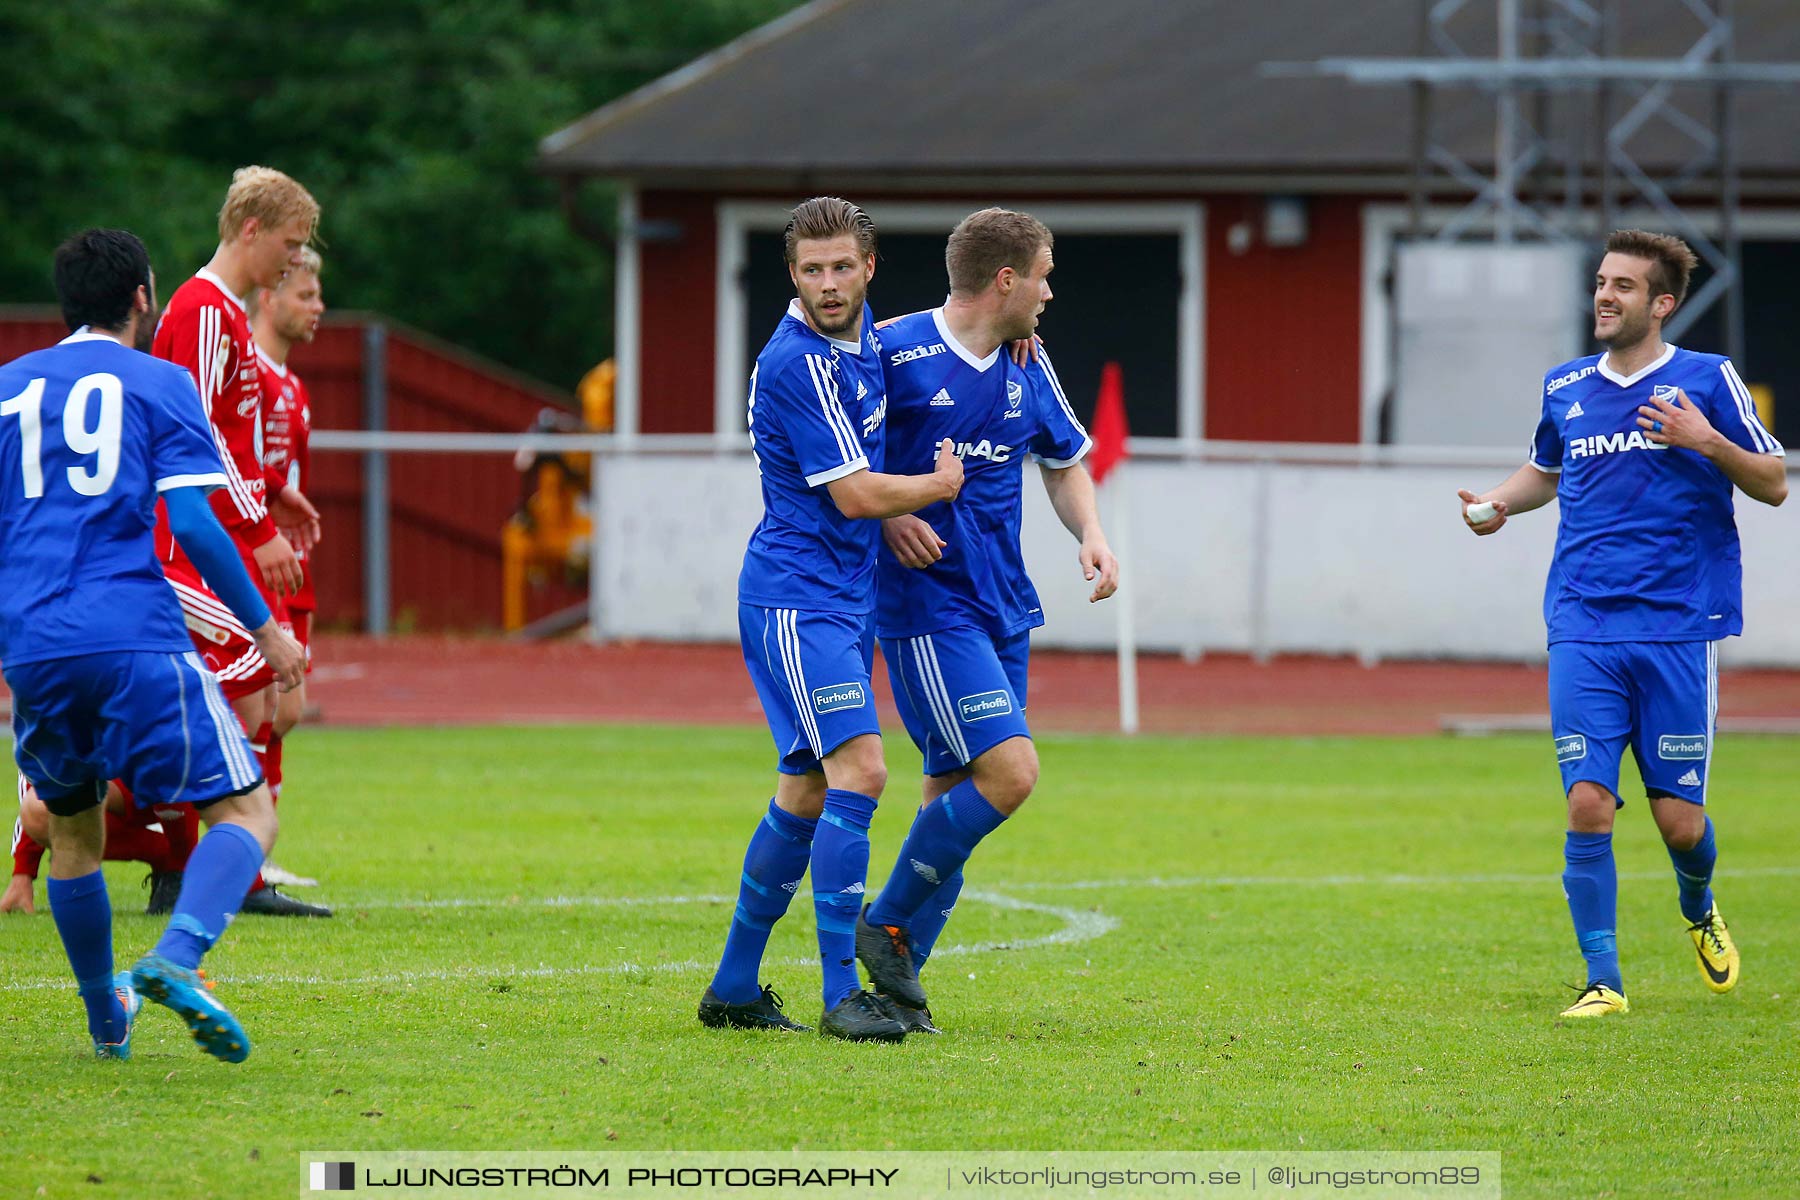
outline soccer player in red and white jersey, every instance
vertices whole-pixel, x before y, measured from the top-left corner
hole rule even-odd
[[[133,803],[132,793],[122,780],[110,780],[103,804],[105,825],[103,861],[138,861],[150,866],[148,915],[171,914],[179,894],[187,862],[199,838],[199,814],[190,803],[140,807]],[[11,851],[13,864],[11,877],[0,899],[0,912],[34,912],[33,888],[50,836],[50,814],[28,779],[22,773],[18,778],[19,815],[14,824]]]
[[[311,483],[309,444],[311,420],[310,398],[301,378],[287,366],[293,345],[313,340],[325,307],[322,298],[322,260],[311,246],[302,248],[299,265],[290,268],[277,287],[252,290],[249,311],[263,391],[263,450],[268,490],[275,494],[290,486],[304,493]],[[310,546],[317,541],[317,528],[295,532],[293,543],[305,577],[300,589],[285,599],[292,633],[307,651],[307,671],[311,669],[310,637],[316,604]],[[282,753],[284,739],[302,717],[306,699],[305,683],[279,696],[264,765],[272,793],[279,802],[283,780]],[[279,885],[316,886],[316,880],[296,875],[271,862],[264,864],[264,878]]]
[[[209,499],[272,609],[281,620],[281,598],[299,589],[304,576],[293,546],[277,527],[316,530],[317,512],[297,489],[283,489],[271,498],[262,457],[262,390],[244,298],[256,287],[275,287],[289,268],[300,266],[301,252],[317,228],[320,205],[302,185],[278,170],[253,165],[236,171],[218,217],[220,243],[208,264],[173,293],[156,330],[151,352],[190,370],[210,420],[228,482]],[[171,534],[159,504],[158,548],[165,572],[179,599],[194,643],[215,674],[261,757],[276,710],[275,676],[243,627],[203,580]],[[280,915],[330,916],[329,908],[305,904],[260,885],[240,911]]]

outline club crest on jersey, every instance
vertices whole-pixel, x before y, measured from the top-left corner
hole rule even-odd
[[[1679,388],[1673,385],[1660,384],[1653,386],[1652,393],[1654,398],[1667,401],[1672,404],[1676,402],[1676,398]]]
[[[1669,449],[1669,445],[1649,440],[1642,430],[1634,429],[1628,432],[1572,438],[1568,442],[1568,457],[1572,459],[1637,450],[1663,451]]]
[[[955,452],[960,459],[972,457],[983,458],[996,463],[1003,463],[1010,460],[1014,447],[994,444],[987,439],[983,439],[978,442],[961,442],[955,448]]]
[[[1002,419],[1012,419],[1020,417],[1022,413],[1023,387],[1019,382],[1008,380],[1006,384],[1008,406]]]
[[[853,681],[814,689],[811,694],[815,712],[820,715],[863,707],[866,701],[865,692],[861,683]]]
[[[1586,757],[1586,738],[1581,735],[1570,735],[1555,739],[1557,762],[1564,763],[1578,761]]]

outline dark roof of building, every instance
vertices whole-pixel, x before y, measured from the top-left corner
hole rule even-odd
[[[1271,77],[1262,64],[1345,56],[1409,56],[1417,52],[1419,0],[817,0],[544,138],[539,163],[547,172],[627,177],[661,185],[806,186],[837,179],[920,190],[988,177],[1113,187],[1288,180],[1298,187],[1392,186],[1410,163],[1411,105],[1406,87],[1357,85],[1335,78]],[[1800,91],[1789,87],[1745,89],[1735,99],[1744,176],[1800,180]],[[1737,0],[1736,46],[1743,61],[1800,60],[1800,27],[1791,0]],[[1666,58],[1683,52],[1701,29],[1678,1],[1628,4],[1621,54]],[[1493,101],[1471,90],[1445,95],[1435,117],[1439,138],[1478,164],[1492,159]],[[1694,155],[1692,140],[1654,122],[1632,145],[1640,160],[1672,168]],[[1491,6],[1472,5],[1488,15],[1465,44],[1473,53],[1492,46]],[[1681,92],[1703,116],[1711,94],[1686,86]],[[1563,92],[1555,104],[1588,103],[1587,97]]]

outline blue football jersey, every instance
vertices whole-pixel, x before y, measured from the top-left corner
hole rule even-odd
[[[1652,442],[1637,425],[1638,407],[1679,387],[1720,433],[1748,451],[1781,456],[1785,451],[1759,422],[1751,396],[1727,358],[1668,347],[1660,358],[1628,379],[1609,369],[1605,356],[1588,356],[1556,367],[1545,376],[1541,417],[1530,450],[1531,465],[1558,475],[1559,531],[1543,602],[1549,642],[1709,641],[1742,632],[1741,566],[1730,479],[1702,455]]]
[[[106,651],[192,651],[182,613],[157,559],[152,536],[157,495],[173,487],[224,485],[222,462],[192,379],[186,371],[97,334],[79,331],[55,346],[23,356],[0,368],[0,661],[8,665]]]
[[[739,601],[764,607],[863,614],[871,611],[878,522],[845,518],[825,485],[860,470],[883,471],[886,403],[879,363],[880,345],[867,304],[858,341],[830,340],[809,328],[796,299],[757,359],[749,392],[749,430],[760,476],[764,514],[749,541],[739,578]]]
[[[947,544],[940,561],[923,570],[904,568],[884,544],[879,548],[876,630],[880,637],[913,637],[962,625],[975,625],[999,640],[1043,624],[1041,605],[1022,558],[1020,531],[1024,461],[1031,456],[1056,469],[1074,466],[1092,445],[1068,403],[1047,354],[1040,351],[1037,364],[1015,366],[1005,346],[979,360],[950,334],[940,309],[905,317],[884,327],[882,358],[889,406],[888,464],[894,474],[931,472],[940,440],[951,437],[965,468],[965,481],[956,502],[932,504],[918,513]]]

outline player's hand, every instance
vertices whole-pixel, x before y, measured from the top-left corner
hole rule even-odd
[[[1462,515],[1465,522],[1473,532],[1479,536],[1487,536],[1497,531],[1506,523],[1508,508],[1504,501],[1492,501],[1495,507],[1495,513],[1492,518],[1478,523],[1471,520],[1469,510],[1471,506],[1481,502],[1481,498],[1467,489],[1460,489],[1458,494],[1462,507]]]
[[[1011,358],[1015,365],[1022,367],[1038,361],[1042,338],[1035,334],[1028,338],[1019,339],[1009,343]]]
[[[279,596],[291,595],[299,591],[304,579],[303,570],[290,543],[278,532],[273,539],[255,548],[252,553],[265,584]]]
[[[1653,442],[1702,452],[1720,436],[1702,411],[1689,400],[1684,391],[1676,388],[1671,399],[1653,393],[1650,404],[1639,406],[1637,424]]]
[[[940,442],[934,465],[933,475],[949,489],[946,501],[954,500],[959,493],[964,481],[964,469],[961,459],[956,455],[954,442],[948,437]]]
[[[28,914],[34,913],[33,880],[30,876],[14,874],[0,897],[0,913],[22,912]]]
[[[1104,537],[1094,536],[1082,541],[1079,553],[1079,560],[1085,580],[1096,581],[1089,603],[1096,603],[1113,595],[1117,591],[1119,580],[1119,564]]]
[[[270,501],[269,510],[280,531],[300,553],[309,552],[322,538],[322,530],[319,511],[295,485],[288,484]]]
[[[927,568],[942,558],[942,550],[947,545],[929,524],[915,515],[909,514],[886,519],[881,523],[885,542],[902,566],[917,569]]]
[[[252,634],[258,649],[275,674],[281,692],[287,692],[299,687],[304,680],[305,652],[298,642],[271,617]]]

